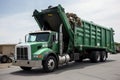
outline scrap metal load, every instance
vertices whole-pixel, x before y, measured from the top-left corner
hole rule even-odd
[[[67,16],[69,21],[72,28],[76,26],[80,26],[81,28],[82,24],[81,20],[76,14],[72,13],[66,13]]]

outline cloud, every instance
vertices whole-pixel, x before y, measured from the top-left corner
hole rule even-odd
[[[68,3],[65,7],[67,12],[73,12],[77,14],[77,15],[83,19],[87,20],[88,21],[93,21],[93,22],[109,28],[112,27],[115,31],[115,41],[120,42],[120,38],[119,36],[120,32],[118,28],[119,28],[120,22],[119,24],[120,18],[120,8],[119,10],[120,4],[119,6],[120,1],[118,0],[80,0],[80,1],[78,0],[73,3],[69,4]]]
[[[32,31],[38,30],[39,28],[37,24],[32,16],[32,14],[31,9],[32,9],[36,8],[40,10],[45,8],[47,8],[47,6],[52,4],[54,5],[58,5],[60,3],[65,8],[66,12],[72,12],[76,13],[79,17],[88,21],[93,21],[95,23],[102,25],[106,27],[112,27],[115,31],[115,41],[120,42],[120,36],[119,38],[120,30],[119,32],[120,18],[120,8],[119,10],[120,4],[119,6],[120,1],[118,0],[79,0],[73,1],[75,0],[66,1],[60,0],[62,1],[53,1],[51,0],[51,1],[47,3],[47,1],[40,5],[38,4],[42,1],[37,1],[37,2],[32,1],[31,5],[34,5],[32,6],[27,8],[27,11],[30,11],[28,12],[24,12],[12,14],[8,14],[7,16],[2,16],[0,19],[0,43],[18,43],[20,38],[23,42],[24,38],[24,35]],[[16,6],[17,8],[16,4],[14,7]],[[45,6],[46,4],[46,7]],[[43,7],[44,5],[44,8]]]
[[[29,13],[21,13],[13,15],[11,15],[4,17],[0,18],[0,29],[1,27],[0,32],[0,43],[18,43],[19,41],[20,38],[23,42],[25,34],[27,34],[29,32],[36,30],[40,29],[39,28],[35,21],[34,22],[34,18],[33,18],[31,13],[27,12]]]

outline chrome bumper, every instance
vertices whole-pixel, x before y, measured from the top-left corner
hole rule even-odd
[[[14,60],[12,64],[15,66],[19,66],[32,67],[41,67],[42,65],[42,61],[40,60],[37,61],[33,60],[35,61],[29,60]]]

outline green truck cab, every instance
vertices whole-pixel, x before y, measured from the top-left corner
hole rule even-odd
[[[12,65],[19,66],[24,70],[31,70],[33,66],[34,67],[43,67],[43,69],[47,72],[51,72],[55,70],[58,66],[60,64],[64,64],[73,61],[77,62],[81,62],[84,59],[88,58],[92,61],[90,62],[105,62],[108,56],[107,52],[114,53],[115,53],[115,48],[113,34],[114,36],[114,32],[112,28],[110,29],[109,29],[93,23],[85,21],[86,20],[79,19],[79,25],[76,23],[70,22],[71,16],[69,18],[68,16],[65,12],[63,7],[60,5],[59,5],[55,7],[50,7],[47,9],[43,10],[40,12],[36,10],[33,12],[33,16],[38,24],[40,28],[40,31],[36,32],[29,33],[26,37],[26,41],[27,42],[16,45],[15,50],[15,58]]]
[[[13,64],[19,66],[24,70],[29,70],[33,67],[41,67],[43,60],[46,60],[47,57],[51,55],[55,57],[55,60],[58,60],[57,54],[55,53],[58,53],[58,39],[57,35],[58,35],[56,32],[52,31],[39,31],[37,32],[29,33],[26,37],[26,41],[27,42],[16,45],[16,49],[15,50],[17,51],[14,51],[18,54],[14,54],[17,56],[15,56],[15,60]],[[49,64],[52,64],[52,62],[49,62]]]
[[[28,36],[27,43],[31,44],[31,52],[35,54],[31,55],[33,60],[40,60],[44,59],[45,55],[47,55],[49,53],[57,53],[58,51],[58,43],[57,36],[56,38],[57,33],[52,31],[42,31],[38,32],[30,33]]]

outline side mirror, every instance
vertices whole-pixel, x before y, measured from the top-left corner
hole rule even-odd
[[[58,42],[58,33],[55,33],[55,35],[53,35],[53,40],[56,42]]]
[[[58,33],[55,34],[56,40],[57,42],[58,40]]]
[[[25,43],[26,41],[27,43],[28,39],[29,34],[26,34],[25,37]]]
[[[54,34],[53,37],[52,36],[54,43],[56,40],[56,36]]]

